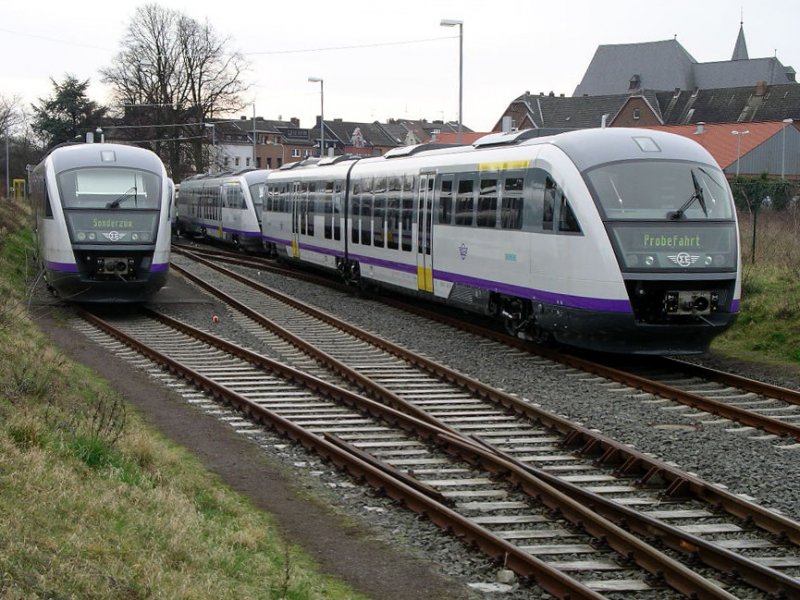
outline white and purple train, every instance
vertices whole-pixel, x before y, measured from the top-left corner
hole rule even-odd
[[[186,234],[231,244],[245,251],[259,251],[263,249],[262,242],[261,221],[263,185],[270,171],[250,169],[239,173],[216,175],[198,175],[185,180],[180,185],[180,194],[176,203],[175,231],[180,235]]]
[[[263,183],[262,233],[265,247],[285,259],[337,271],[351,282],[416,295],[501,319],[511,333],[533,339],[551,338],[574,347],[626,353],[690,354],[706,350],[712,338],[731,326],[739,310],[741,272],[737,220],[730,188],[713,157],[697,143],[676,135],[639,129],[606,128],[577,131],[542,138],[529,131],[488,135],[470,146],[439,148],[429,145],[400,148],[375,158],[332,157],[295,163],[268,173]]]
[[[170,243],[170,214],[174,185],[167,175],[162,161],[151,151],[124,145],[99,143],[70,145],[54,149],[32,171],[30,177],[30,195],[33,213],[33,232],[36,258],[42,268],[48,288],[65,300],[80,302],[136,302],[146,300],[165,284],[169,265]]]

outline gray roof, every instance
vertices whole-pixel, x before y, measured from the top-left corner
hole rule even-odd
[[[609,123],[629,98],[629,94],[620,94],[597,96],[577,96],[569,97],[541,94],[537,96],[526,93],[515,100],[515,103],[521,103],[525,106],[528,116],[537,128],[576,129],[592,128],[601,126],[603,115],[608,115]],[[644,91],[637,94],[643,96],[649,103],[660,118],[660,110],[655,91]]]
[[[750,59],[747,52],[743,28],[740,28],[731,61],[699,63],[675,40],[670,40],[631,44],[603,45],[599,46],[581,82],[575,90],[573,96],[598,96],[630,92],[637,88],[664,91],[753,86],[759,81],[764,81],[771,86],[794,82],[794,69],[781,63],[776,57]]]
[[[627,93],[631,88],[631,81],[634,76],[639,76],[638,88],[655,90],[692,89],[694,85],[693,67],[697,62],[675,39],[663,41],[629,44],[603,45],[599,46],[581,82],[574,91],[574,96],[597,96]]]
[[[767,86],[752,86],[733,88],[702,89],[697,91],[661,92],[657,95],[665,124],[714,123],[727,123],[761,121],[777,121],[787,118],[800,119],[800,86],[796,83]]]
[[[743,23],[740,23],[740,28],[739,32],[731,60],[733,61],[742,60],[748,60],[749,56],[747,50],[743,27]]]
[[[364,141],[367,146],[395,146],[400,145],[395,139],[388,135],[378,122],[371,123],[345,122],[338,119],[325,121],[325,127],[326,131],[334,135],[340,143],[346,146],[351,144],[352,137],[356,128],[359,128]]]

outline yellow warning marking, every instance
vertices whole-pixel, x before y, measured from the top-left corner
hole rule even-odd
[[[520,160],[516,161],[510,161],[487,163],[481,163],[478,167],[480,171],[493,171],[528,168],[530,164],[530,160]]]

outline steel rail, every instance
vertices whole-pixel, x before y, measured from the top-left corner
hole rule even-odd
[[[668,585],[687,596],[704,600],[735,600],[731,594],[623,529],[572,497],[569,492],[579,495],[580,487],[560,481],[559,489],[517,464],[496,453],[488,452],[441,424],[437,426],[339,387],[296,369],[146,308],[146,314],[197,339],[304,386],[315,392],[331,397],[440,445],[471,463],[477,464],[519,486],[528,496],[553,510],[597,540],[601,540],[622,557],[631,559],[643,569],[663,579]],[[435,489],[355,448],[329,433],[321,438],[358,462],[363,463],[390,479],[394,487],[407,486],[417,495],[410,498],[407,489],[386,494],[408,506],[409,501],[439,504],[441,508],[434,519],[428,511],[413,510],[427,514],[440,527],[453,530],[460,536],[459,528],[468,532],[470,541],[475,543],[487,554],[496,559],[502,558],[507,566],[523,577],[531,577],[551,593],[539,580],[539,563],[559,574],[559,582],[572,579],[445,506],[441,494]],[[190,368],[152,349],[94,316],[87,319],[124,343],[224,400],[258,422],[273,425],[278,430],[330,460],[355,477],[364,478],[373,487],[388,491],[379,476],[379,485],[375,484],[376,473],[365,473],[363,465],[358,465],[355,472],[342,458],[317,442],[320,437],[299,426]],[[528,558],[532,559],[538,571],[532,571]]]
[[[618,369],[566,353],[559,352],[482,327],[451,318],[438,312],[424,309],[390,298],[382,298],[382,302],[409,312],[433,319],[528,352],[533,351],[538,355],[689,406],[778,436],[787,437],[800,441],[800,425],[789,423],[720,401],[689,392]],[[662,357],[663,361],[693,374],[748,391],[787,402],[800,405],[800,392],[786,388],[752,380],[683,361]],[[293,271],[272,266],[261,260],[246,260],[230,255],[224,257],[214,254],[217,259],[225,262],[263,269],[340,289],[344,287],[319,277],[305,273],[301,276]],[[180,253],[197,256],[189,250]]]
[[[631,447],[524,401],[449,368],[429,360],[383,338],[340,320],[326,312],[283,294],[247,277],[199,258],[199,262],[242,283],[291,305],[336,327],[433,373],[445,380],[463,387],[543,426],[559,432],[563,436],[562,445],[588,456],[595,456],[598,464],[615,466],[618,476],[638,476],[639,485],[650,485],[659,480],[665,481],[665,496],[670,498],[693,497],[717,507],[766,531],[783,537],[800,547],[800,523],[750,502]],[[191,276],[192,280],[207,289],[211,288],[197,276]],[[177,272],[189,273],[177,265],[171,265]]]
[[[709,367],[688,362],[683,360],[667,357],[660,357],[660,360],[675,369],[681,370],[694,375],[726,385],[768,397],[777,399],[792,404],[800,405],[800,391],[751,379],[738,375],[717,370]]]
[[[428,518],[440,528],[450,531],[459,538],[480,548],[483,552],[504,564],[520,576],[533,579],[544,590],[559,598],[572,599],[601,600],[603,596],[468,519],[431,497],[423,490],[410,486],[387,471],[365,461],[355,454],[323,437],[315,434],[267,409],[176,360],[172,359],[124,333],[101,319],[79,308],[78,313],[81,317],[168,370],[231,405],[256,422],[272,428],[328,460],[353,477],[366,483],[411,510]]]

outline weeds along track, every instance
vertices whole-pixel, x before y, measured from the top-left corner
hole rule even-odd
[[[242,325],[282,355],[281,360],[315,372],[319,378],[358,389],[380,401],[448,433],[453,443],[479,447],[574,498],[603,516],[657,541],[660,546],[681,557],[700,560],[727,575],[738,573],[741,579],[730,583],[735,586],[744,581],[766,591],[796,594],[798,589],[800,525],[680,470],[496,389],[491,388],[323,313],[234,273],[194,261],[180,259],[186,275],[230,305]],[[391,460],[393,467],[419,475],[420,467],[413,456]],[[574,564],[576,556],[555,554],[559,561]],[[491,503],[474,507],[484,512],[493,510]]]

